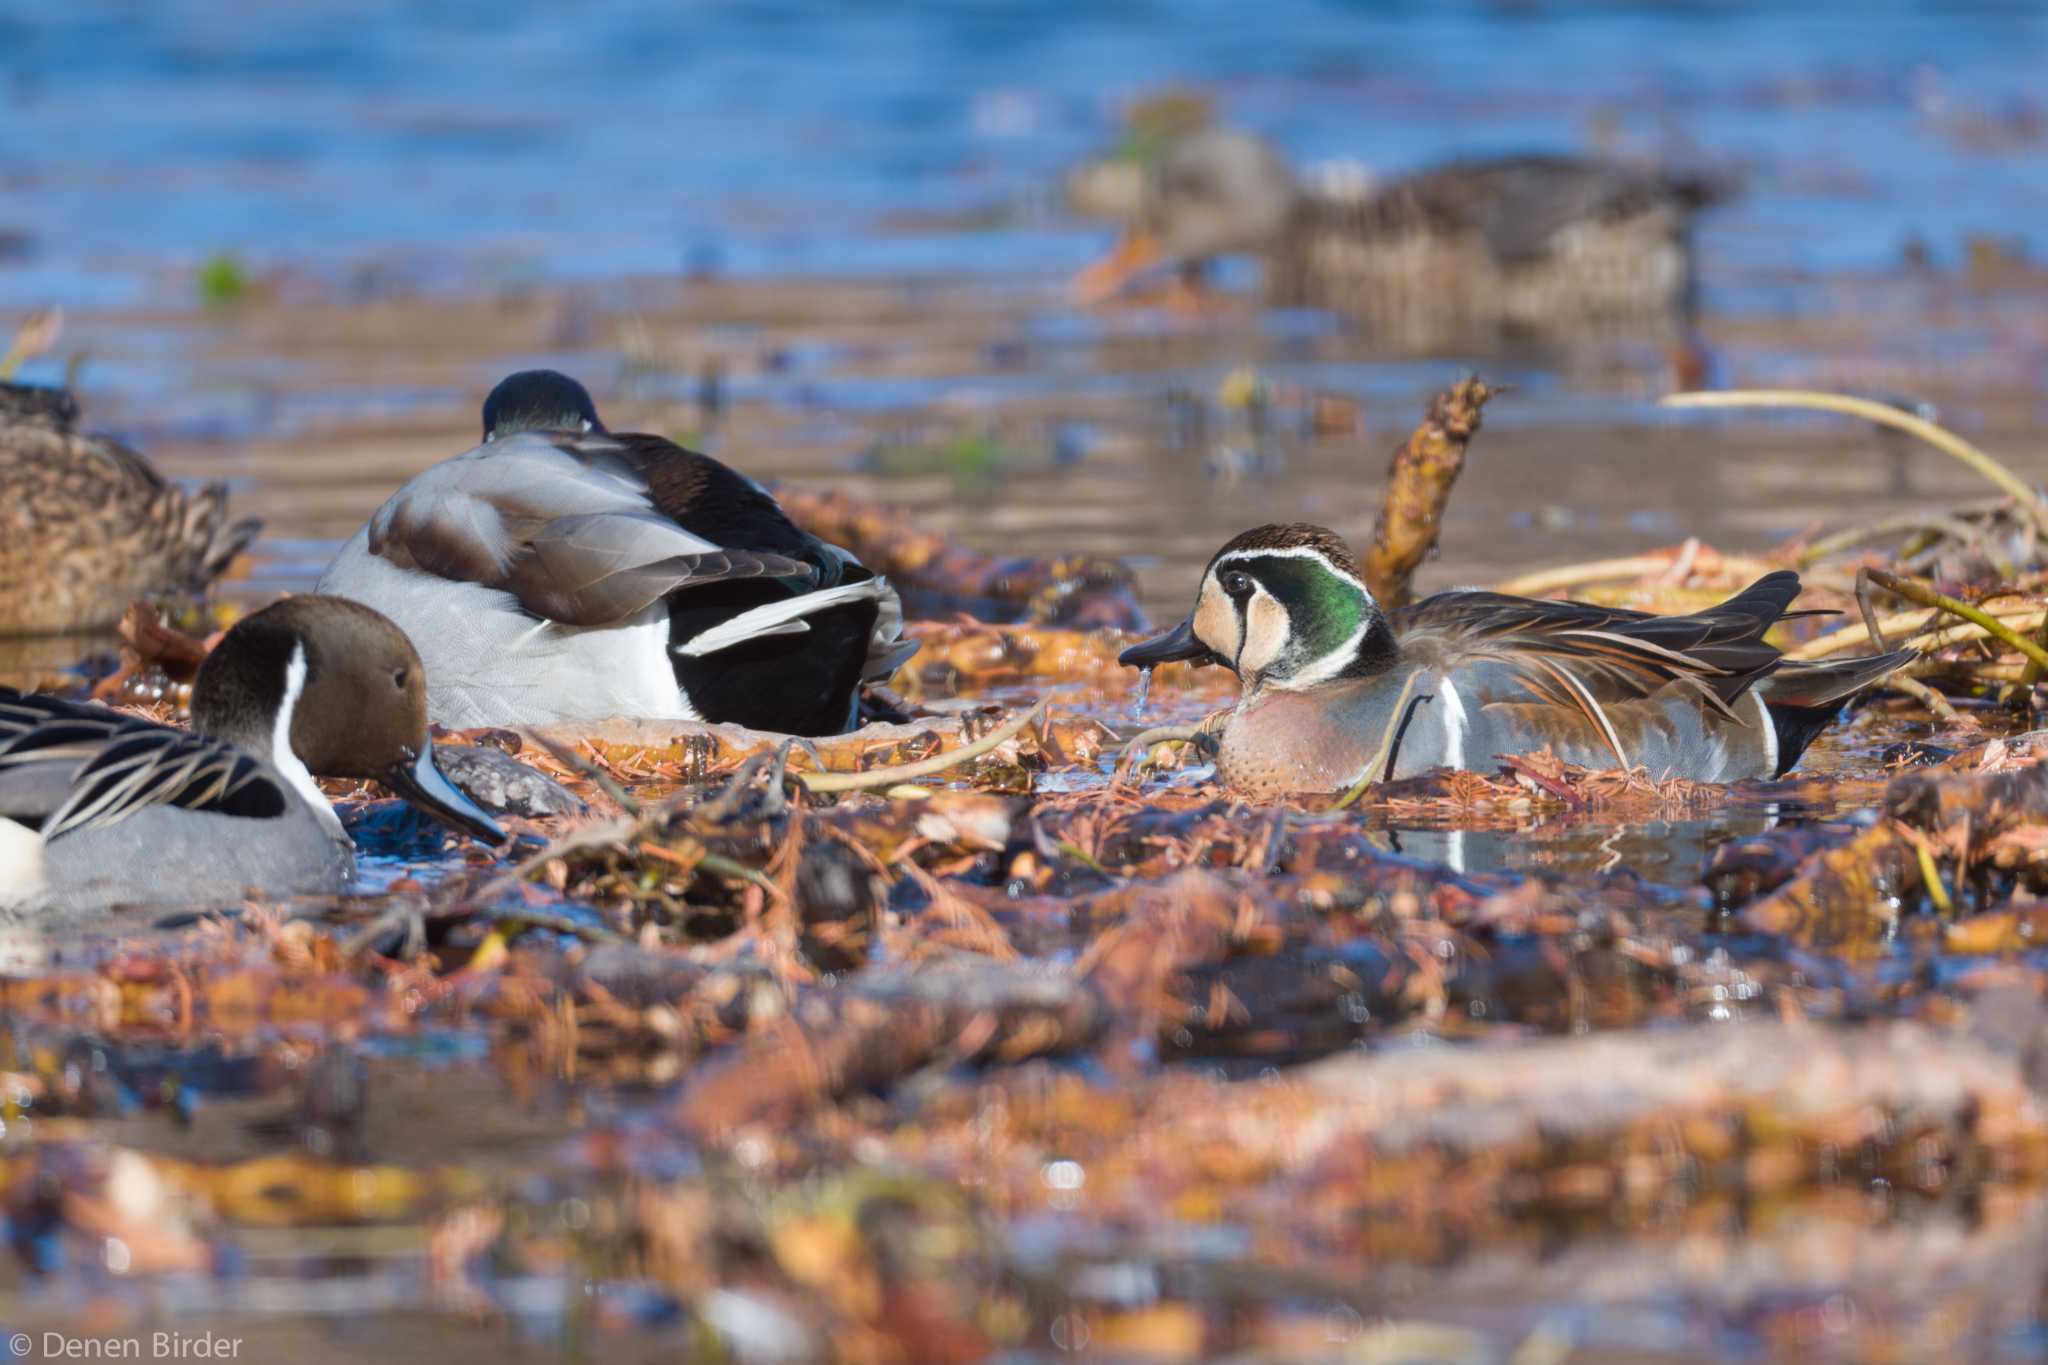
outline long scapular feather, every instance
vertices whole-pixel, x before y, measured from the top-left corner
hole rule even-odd
[[[1602,706],[1586,687],[1569,670],[1539,656],[1534,661],[1536,665],[1542,667],[1562,685],[1587,717],[1597,724],[1620,767],[1629,767],[1629,761],[1616,731]]]
[[[719,623],[674,647],[675,652],[686,657],[703,657],[764,636],[792,633],[810,628],[802,619],[853,602],[879,600],[888,590],[884,581],[878,578],[808,593],[755,607]]]

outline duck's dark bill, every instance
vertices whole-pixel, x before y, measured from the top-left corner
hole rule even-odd
[[[508,837],[490,816],[443,776],[433,764],[431,745],[426,745],[413,763],[396,765],[385,777],[386,784],[408,801],[436,819],[488,843],[503,844]]]
[[[1165,663],[1185,660],[1200,664],[1221,662],[1216,655],[1194,635],[1191,621],[1183,621],[1180,625],[1163,634],[1128,648],[1119,655],[1119,663],[1125,666],[1147,668]]]

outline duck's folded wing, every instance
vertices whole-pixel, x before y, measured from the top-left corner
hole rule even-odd
[[[536,617],[578,627],[618,623],[677,589],[738,578],[773,577],[808,584],[816,571],[800,561],[772,553],[725,549],[683,529],[651,506],[645,483],[600,439],[580,440],[572,447],[526,435],[489,445],[421,473],[381,507],[369,526],[369,551],[399,567],[508,591]]]
[[[155,724],[106,709],[0,688],[0,816],[35,825],[47,840],[74,829],[111,825],[151,805],[252,816],[277,815],[287,807],[280,785],[251,757],[218,740]]]
[[[1765,576],[1733,598],[1705,611],[1683,616],[1662,616],[1579,603],[1519,598],[1484,592],[1447,592],[1392,615],[1403,646],[1434,657],[1445,670],[1483,661],[1512,683],[1523,699],[1580,709],[1621,752],[1604,706],[1649,697],[1675,683],[1692,689],[1711,707],[1734,720],[1736,700],[1779,665],[1781,654],[1762,637],[1800,591],[1796,573],[1783,571]],[[1510,697],[1475,697],[1478,704]]]
[[[808,583],[814,571],[805,564],[775,554],[710,547],[677,552],[679,542],[694,539],[653,514],[608,513],[558,518],[537,528],[511,563],[501,585],[514,594],[528,611],[553,621],[580,626],[603,625],[622,620],[674,592],[707,583],[764,577]]]
[[[124,718],[105,708],[88,708],[48,696],[0,689],[0,817],[26,821],[38,825],[68,797],[75,774],[114,734]]]
[[[1380,231],[1390,234],[1406,229],[1445,233],[1477,231],[1492,256],[1506,265],[1540,260],[1557,249],[1569,230],[1586,223],[1610,222],[1653,210],[1672,197],[1658,177],[1612,163],[1563,157],[1527,156],[1476,162],[1455,162],[1394,181],[1367,203]]]

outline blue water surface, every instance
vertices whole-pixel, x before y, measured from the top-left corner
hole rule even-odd
[[[1060,170],[1113,137],[1130,98],[1175,83],[1211,90],[1226,116],[1268,132],[1303,162],[1349,158],[1386,173],[1447,155],[1607,142],[1741,170],[1750,193],[1705,229],[1710,288],[1716,273],[1886,269],[1911,237],[1952,261],[1973,232],[2042,245],[2048,205],[2037,92],[2048,89],[2048,5],[1923,3],[1343,3],[1332,0],[847,5],[840,3],[360,3],[353,0],[5,0],[0,3],[0,243],[0,308],[193,306],[193,270],[216,253],[235,252],[253,269],[305,271],[324,288],[466,288],[712,269],[741,275],[933,272],[1010,277],[1066,272],[1101,246],[1101,232],[1057,212]]]

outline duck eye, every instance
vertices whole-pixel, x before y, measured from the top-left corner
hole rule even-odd
[[[409,677],[409,670],[405,667],[400,667],[394,670],[392,677],[395,687],[402,692],[406,688]]]
[[[1240,571],[1230,569],[1219,576],[1219,581],[1225,592],[1232,597],[1241,597],[1249,594],[1252,589],[1252,583],[1248,575]]]

